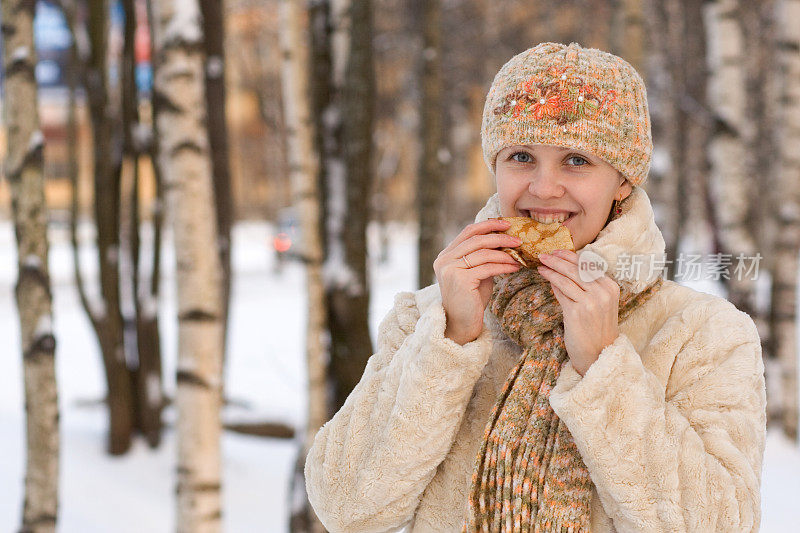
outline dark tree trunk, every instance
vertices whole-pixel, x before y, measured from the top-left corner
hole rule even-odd
[[[331,75],[332,63],[330,42],[331,28],[330,0],[308,0],[309,34],[311,52],[310,57],[311,100],[312,112],[315,121],[314,134],[314,144],[319,152],[318,187],[321,197],[321,214],[320,219],[322,226],[320,230],[323,252],[327,256],[328,231],[326,223],[328,211],[326,176],[329,161],[335,156],[336,150],[334,133],[332,129],[326,128],[321,119],[326,108],[332,103],[333,83]]]
[[[154,200],[154,207],[151,214],[153,227],[153,251],[148,288],[140,290],[141,297],[140,306],[143,312],[137,313],[137,335],[140,359],[147,359],[148,372],[158,376],[159,381],[163,378],[160,338],[157,309],[160,291],[161,246],[163,230],[165,197],[164,184],[161,167],[158,163],[159,150],[157,120],[159,109],[158,100],[151,94],[151,114],[149,142],[147,146],[147,153],[151,166],[155,183],[156,196]],[[150,46],[151,67],[154,73],[158,67],[158,62],[153,35],[154,18],[151,0],[145,0],[149,32],[151,37]],[[160,410],[167,402],[163,396],[163,389],[160,389]],[[140,287],[145,284],[140,275],[137,279]]]
[[[93,137],[94,185],[94,210],[97,233],[97,245],[102,303],[95,309],[87,310],[96,317],[92,320],[99,341],[105,368],[108,391],[107,399],[110,418],[110,429],[108,449],[111,454],[121,454],[127,451],[130,445],[134,417],[132,385],[127,367],[123,339],[123,326],[120,303],[119,252],[121,142],[110,107],[107,79],[107,26],[109,18],[106,2],[99,0],[91,0],[89,4],[88,27],[90,54],[86,72],[86,92],[89,104]]]
[[[142,275],[140,265],[140,241],[141,221],[139,199],[140,177],[139,165],[143,154],[148,154],[152,138],[139,135],[135,137],[133,131],[141,131],[139,111],[139,100],[135,77],[134,39],[138,20],[135,0],[123,0],[125,15],[124,42],[121,73],[122,91],[123,171],[126,185],[127,223],[124,233],[126,254],[121,256],[127,259],[124,279],[128,293],[134,307],[134,316],[125,321],[128,337],[132,340],[130,353],[136,355],[136,363],[131,370],[134,392],[135,423],[152,448],[160,443],[161,423],[161,411],[163,407],[160,342],[157,308],[157,294],[153,295],[150,291],[142,292]]]
[[[366,230],[369,217],[372,164],[371,158],[374,91],[374,73],[371,48],[372,30],[370,2],[363,0],[341,0],[332,4],[331,19],[332,41],[349,45],[331,48],[336,53],[346,53],[345,57],[333,58],[332,65],[341,65],[340,70],[331,68],[332,96],[320,116],[323,130],[323,156],[320,161],[324,169],[327,209],[324,219],[327,225],[326,294],[331,344],[330,374],[334,390],[333,412],[337,411],[359,380],[372,352],[368,321],[369,301],[369,281],[367,275],[367,249]]]
[[[417,278],[418,287],[422,288],[435,282],[433,263],[443,246],[442,209],[444,201],[443,189],[444,179],[444,168],[442,162],[446,148],[444,139],[442,89],[441,5],[439,0],[426,0],[422,3],[421,16],[423,49],[422,56],[421,83],[422,95],[420,130],[419,134],[422,144],[422,155],[417,186],[417,209],[419,228]]]

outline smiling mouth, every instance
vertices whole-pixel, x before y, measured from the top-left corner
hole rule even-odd
[[[565,214],[567,213],[555,214],[540,214],[534,213],[530,210],[524,209],[520,211],[523,216],[530,218],[541,223],[552,223],[556,222],[562,224],[574,217],[575,213]]]

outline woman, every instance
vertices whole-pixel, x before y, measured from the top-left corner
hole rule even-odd
[[[324,525],[332,532],[392,531],[409,524],[411,532],[492,531],[757,531],[760,518],[760,477],[765,438],[765,393],[759,336],[751,319],[725,300],[661,279],[664,243],[642,184],[647,176],[652,148],[645,87],[634,68],[614,55],[572,44],[543,43],[512,58],[498,73],[487,96],[482,127],[483,152],[499,191],[471,224],[439,256],[434,264],[438,283],[414,293],[401,293],[379,329],[378,352],[370,359],[361,380],[338,413],[317,433],[305,470],[309,499]],[[542,257],[539,269],[522,269],[500,248],[520,245],[518,240],[500,232],[509,226],[493,218],[501,215],[564,220],[582,257],[601,257],[608,267],[603,276],[588,281],[579,273],[579,254],[562,250]],[[638,257],[640,268],[626,268]]]

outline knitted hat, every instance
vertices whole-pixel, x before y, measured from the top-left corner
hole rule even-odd
[[[542,43],[515,56],[504,65],[497,74],[488,93],[484,109],[481,135],[484,159],[494,175],[497,153],[507,146],[521,144],[540,144],[571,147],[590,151],[617,169],[634,185],[639,185],[647,179],[652,151],[651,128],[644,82],[634,68],[621,58],[600,50],[583,48],[576,43],[568,44]]]

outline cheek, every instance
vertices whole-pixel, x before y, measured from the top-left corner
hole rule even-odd
[[[516,211],[515,207],[517,202],[527,189],[527,186],[524,180],[514,179],[498,176],[497,181],[497,190],[500,201],[502,216],[516,216]]]
[[[573,228],[582,245],[592,242],[603,228],[610,212],[613,195],[610,200],[607,197],[607,191],[596,191],[596,196],[582,204],[584,211],[582,215]]]
[[[505,191],[505,194],[500,194],[500,200],[501,216],[516,216],[518,215],[516,207],[519,199],[519,194],[514,194],[514,191]]]
[[[597,186],[585,189],[575,194],[578,196],[588,219],[602,223],[606,220],[611,208],[616,191],[605,185],[603,187]]]

